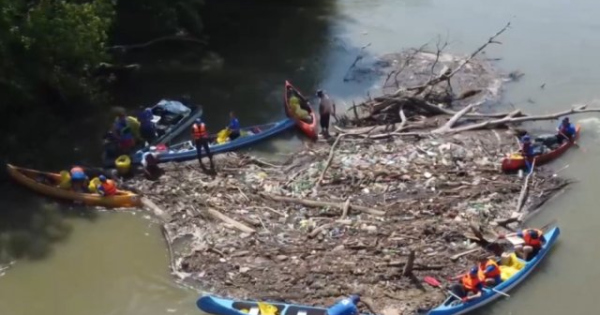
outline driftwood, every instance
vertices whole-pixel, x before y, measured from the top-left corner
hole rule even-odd
[[[478,252],[479,251],[483,249],[480,247],[476,247],[478,248],[471,249],[454,255],[449,258],[453,261],[455,261],[459,259],[459,258],[464,256],[467,255]]]
[[[534,172],[535,164],[537,159],[534,158],[530,172],[527,175],[525,179],[518,199],[516,208],[516,212],[520,212],[526,202],[528,196],[530,179],[532,175]]]
[[[344,210],[343,209],[346,204],[341,202],[321,201],[295,198],[261,193],[262,196],[269,199],[282,202],[294,203],[301,204],[308,207],[332,207]],[[347,207],[351,210],[357,210],[369,214],[377,216],[385,216],[385,211],[357,205],[354,205],[349,203]]]
[[[335,149],[342,138],[347,135],[342,134],[337,137],[330,150],[328,160],[327,160],[324,168],[316,182],[315,182],[313,190],[313,195],[317,195],[316,194],[326,172],[330,166],[334,157],[335,153]]]
[[[410,251],[407,262],[406,263],[403,269],[402,274],[404,276],[409,276],[412,274],[414,263],[415,257],[415,253],[414,251]]]
[[[225,215],[218,211],[219,210],[209,208],[205,210],[214,218],[222,221],[233,226],[234,227],[239,230],[246,233],[255,233],[255,230]]]

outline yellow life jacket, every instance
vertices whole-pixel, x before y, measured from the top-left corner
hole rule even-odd
[[[127,116],[126,120],[127,122],[127,124],[130,128],[135,138],[140,139],[141,139],[140,127],[141,125],[137,118],[131,116]]]
[[[94,177],[90,182],[88,186],[88,191],[91,193],[98,193],[98,188],[101,183],[98,177]]]
[[[69,172],[65,170],[64,170],[60,172],[61,178],[59,184],[59,188],[67,190],[70,190],[71,188],[71,177]]]

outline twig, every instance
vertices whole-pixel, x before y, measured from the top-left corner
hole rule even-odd
[[[252,206],[248,208],[263,209],[270,211],[279,215],[283,217],[284,217],[288,216],[284,213],[280,211],[274,209],[270,207],[264,206]]]
[[[341,215],[340,220],[344,220],[346,217],[349,209],[350,203],[350,198],[347,198],[347,199],[343,206],[342,211],[342,217]]]

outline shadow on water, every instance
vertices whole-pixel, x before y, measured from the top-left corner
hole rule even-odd
[[[51,201],[35,195],[24,188],[17,187],[15,183],[8,181],[0,185],[2,196],[0,203],[0,248],[0,264],[17,259],[31,259],[35,260],[47,257],[52,252],[52,244],[66,240],[71,233],[72,227],[66,219],[73,218],[94,221],[97,216],[96,212],[88,208],[75,206]]]

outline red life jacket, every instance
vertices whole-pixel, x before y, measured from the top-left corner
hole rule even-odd
[[[207,138],[207,133],[206,128],[204,123],[199,124],[201,125],[195,124],[193,124],[192,129],[193,140],[198,140],[203,138]]]
[[[536,248],[540,248],[542,245],[541,240],[540,240],[544,233],[540,230],[534,229],[527,229],[522,232],[525,245],[530,246]],[[534,231],[538,233],[538,238],[535,239],[531,237],[531,232],[535,232]]]
[[[102,185],[101,185],[104,192],[104,196],[111,196],[116,194],[117,192],[116,184],[115,184],[113,180],[107,179],[106,182],[102,183]]]

